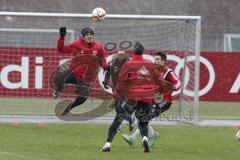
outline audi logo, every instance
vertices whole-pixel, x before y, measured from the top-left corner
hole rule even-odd
[[[215,72],[213,67],[211,63],[205,58],[200,56],[200,63],[201,63],[207,68],[209,75],[210,76],[207,84],[203,87],[199,89],[199,96],[205,95],[212,87],[214,83],[215,79]],[[180,72],[184,67],[184,63],[185,59],[183,58],[181,58],[175,55],[168,55],[168,61],[172,61],[176,63],[177,64],[174,70],[176,74],[176,75],[180,76]],[[185,80],[184,79],[183,93],[188,96],[190,97],[194,97],[194,90],[189,90],[187,87],[190,82],[190,70],[188,67],[188,65],[186,65]],[[104,88],[102,84],[102,82],[104,79],[105,74],[103,71],[103,69],[100,69],[100,71],[98,74],[98,79],[102,88],[107,92],[112,94],[112,90],[110,87],[107,89]],[[192,56],[188,56],[186,60],[186,62],[195,62],[195,57],[194,55]],[[143,57],[153,62],[154,61],[154,57],[150,55],[144,54]],[[106,57],[107,62],[110,62],[115,55],[116,54],[113,54]],[[182,91],[180,90],[174,92],[173,95],[176,95],[180,93]]]

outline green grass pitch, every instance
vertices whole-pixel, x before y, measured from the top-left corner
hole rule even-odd
[[[11,98],[3,97],[5,98],[0,98],[0,115],[35,115],[55,115],[54,110],[55,106],[63,99],[52,100],[54,99],[32,98]],[[240,107],[239,102],[200,102],[199,107],[200,112],[199,113],[200,118],[221,118],[236,119],[240,119]],[[77,107],[72,111],[76,113],[82,112],[86,112],[87,110],[91,110],[97,106],[102,100],[88,100],[81,106],[83,107]],[[170,109],[164,114],[166,114],[177,113],[178,109],[178,103],[174,102]],[[115,112],[114,111],[106,115],[114,116]]]
[[[121,133],[125,133],[128,134],[127,126],[115,137],[112,148],[111,153],[103,153],[99,151],[105,142],[109,125],[85,124],[46,124],[43,126],[39,126],[35,124],[21,124],[17,125],[7,124],[0,124],[0,159],[3,160],[125,160],[179,160],[219,160],[224,159],[231,160],[235,160],[239,159],[240,153],[240,141],[235,140],[236,129],[227,128],[209,127],[181,126],[153,126],[160,134],[160,135],[155,144],[151,149],[151,153],[143,153],[141,143],[141,137],[132,147],[122,140]]]

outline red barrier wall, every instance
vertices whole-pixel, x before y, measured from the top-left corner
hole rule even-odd
[[[16,48],[6,47],[0,49],[0,96],[8,96],[41,97],[51,97],[52,93],[49,83],[49,77],[59,64],[62,59],[68,58],[72,55],[61,55],[57,53],[55,49],[40,48]],[[201,55],[200,88],[200,100],[207,101],[240,101],[240,53],[209,52],[202,52]],[[100,87],[97,79],[94,85],[95,90],[90,94],[94,97],[103,96],[105,97],[110,95]]]

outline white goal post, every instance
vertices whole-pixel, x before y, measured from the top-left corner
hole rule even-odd
[[[176,102],[178,109],[172,112],[179,116],[181,120],[186,112],[189,112],[192,121],[196,123],[199,119],[199,98],[200,50],[201,28],[201,16],[178,16],[156,15],[129,15],[107,14],[106,19],[101,22],[91,20],[91,14],[56,13],[43,13],[21,12],[0,12],[0,18],[3,28],[0,28],[0,32],[7,32],[4,36],[12,38],[8,31],[23,32],[36,32],[55,32],[54,36],[58,36],[58,28],[66,25],[68,33],[71,33],[71,37],[69,42],[79,35],[78,31],[87,25],[93,28],[96,33],[96,40],[104,43],[106,48],[107,44],[111,47],[110,42],[118,47],[122,43],[127,41],[129,46],[132,45],[132,42],[139,41],[143,43],[147,50],[146,54],[161,51],[168,53],[171,61],[176,61],[171,63],[177,71],[182,80],[183,86],[181,92],[175,93],[176,97]],[[4,51],[9,50],[16,46],[9,46],[7,42],[1,39],[0,46],[4,47]],[[13,97],[12,91],[3,88],[0,92],[5,97]],[[52,38],[44,39],[38,39],[34,36],[30,37],[31,41],[43,41],[43,43],[56,39]],[[44,56],[50,55],[50,52],[56,52],[44,47],[40,52],[47,51],[49,53]],[[32,88],[31,93],[32,97],[40,97],[42,96],[36,96]],[[53,61],[57,58],[52,56],[47,58],[54,58],[50,61]],[[23,92],[28,91],[20,89],[16,91]],[[49,93],[43,97],[47,97],[51,94]],[[49,48],[55,48],[54,44]],[[39,50],[37,50],[36,56],[39,56],[38,52]],[[6,54],[11,52],[5,52],[1,54]],[[25,48],[27,46],[19,46]],[[36,64],[40,61],[36,60]],[[175,64],[179,62],[179,66]],[[45,91],[49,91],[46,88]]]
[[[240,34],[224,34],[224,52],[230,52],[239,51],[240,49],[239,45],[240,41]]]

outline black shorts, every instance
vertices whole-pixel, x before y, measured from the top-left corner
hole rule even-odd
[[[76,93],[84,97],[88,97],[90,92],[90,84],[87,83],[79,79],[71,72],[66,78],[64,82],[64,84],[72,84],[76,85]]]

